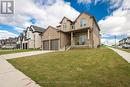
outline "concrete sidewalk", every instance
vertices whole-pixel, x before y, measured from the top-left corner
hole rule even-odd
[[[41,87],[32,80],[21,72],[16,69],[4,59],[2,58],[0,58],[0,87]]]
[[[49,51],[35,51],[31,52],[27,52],[17,53],[9,54],[1,55],[0,58],[0,87],[41,87],[32,80],[30,79],[32,78],[30,78],[18,70],[9,63],[8,63],[6,59],[18,58],[21,57],[34,55],[46,53],[51,52]]]
[[[130,63],[130,53],[129,53],[125,51],[120,50],[118,49],[108,47],[117,53],[129,63]]]

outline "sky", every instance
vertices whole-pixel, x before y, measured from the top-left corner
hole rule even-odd
[[[94,16],[95,16],[101,30],[101,39],[102,43],[111,45],[114,44],[115,40],[115,35],[117,39],[117,42],[123,38],[124,38],[130,35],[130,0],[15,0],[15,9],[14,7],[15,12],[14,15],[10,16],[1,16],[0,14],[0,39],[3,39],[11,37],[16,37],[24,30],[29,26],[32,25],[36,25],[41,27],[46,28],[50,25],[55,26],[59,25],[59,23],[64,16],[65,16],[74,21],[79,14],[83,12],[86,12]]]

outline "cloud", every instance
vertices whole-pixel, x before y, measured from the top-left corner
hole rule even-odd
[[[97,3],[108,3],[110,6],[111,7],[107,10],[111,10],[117,8],[118,8],[123,4],[121,3],[125,0],[79,0],[76,2],[86,4],[90,3],[94,3],[95,6]]]
[[[92,2],[92,0],[77,0],[78,3],[82,3],[87,4]]]
[[[118,38],[120,35],[130,35],[130,10],[129,10],[130,8],[129,3],[130,5],[130,1],[129,0],[125,0],[124,2],[123,0],[121,7],[114,11],[113,12],[111,15],[106,17],[98,22],[99,25],[101,29],[101,33],[103,34],[116,35],[117,35]],[[107,38],[103,38],[107,40],[109,39]],[[124,38],[124,36],[121,37]]]
[[[21,28],[25,28],[31,25],[32,24],[30,20],[32,19],[32,18],[36,20],[36,24],[34,24],[45,28],[49,26],[49,25],[56,26],[58,25],[61,19],[65,16],[66,16],[71,19],[74,20],[79,14],[80,13],[75,10],[75,9],[70,6],[70,3],[67,3],[62,0],[47,0],[46,2],[43,0],[15,0],[15,12],[14,16],[10,17],[0,17],[1,21],[0,19],[0,24],[4,24],[13,26],[17,26]]]
[[[8,31],[4,30],[0,30],[0,39],[6,39],[10,37],[17,37],[17,35]]]
[[[13,29],[20,33],[24,30],[26,29],[18,27],[13,27],[15,28]]]

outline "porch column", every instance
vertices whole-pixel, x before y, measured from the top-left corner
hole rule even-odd
[[[58,40],[59,46],[58,47],[60,51],[61,47],[61,32],[59,32],[59,42]]]
[[[90,46],[90,32],[88,28],[87,34],[88,44],[89,48]]]
[[[50,36],[49,34],[49,50],[51,50],[51,43],[50,40],[51,42]]]
[[[49,50],[51,50],[51,44],[50,46],[51,43],[49,38]]]
[[[74,45],[73,34],[73,32],[71,32],[71,46]]]
[[[90,37],[90,33],[88,28],[88,40]]]

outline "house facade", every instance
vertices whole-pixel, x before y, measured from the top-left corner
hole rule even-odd
[[[41,33],[42,33],[46,30],[42,28],[37,26],[31,25],[30,27],[26,27],[28,28],[24,31],[23,32],[18,38],[17,45],[18,45],[18,49],[41,49]]]
[[[128,38],[123,38],[123,39],[119,41],[119,46],[122,48],[130,48],[130,37],[126,37]]]
[[[0,40],[0,48],[5,49],[15,49],[16,48],[16,44],[17,38],[10,38],[6,39]]]
[[[87,13],[81,13],[76,19],[75,21],[71,21],[71,20],[65,17],[61,20],[60,25],[55,28],[51,26],[48,27],[44,33],[42,33],[42,49],[45,50],[65,50],[69,48],[97,48],[100,44],[100,30],[98,25],[94,17]]]
[[[16,44],[17,44],[16,48],[18,49],[22,49],[22,44],[23,34],[22,33],[17,37],[17,41]]]

